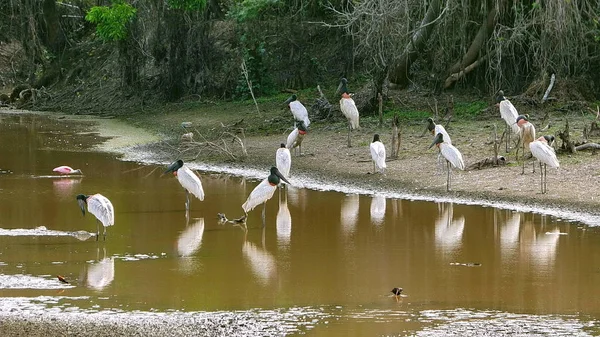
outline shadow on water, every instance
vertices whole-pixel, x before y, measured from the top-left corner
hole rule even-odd
[[[0,175],[0,316],[7,319],[25,315],[62,324],[74,320],[82,322],[96,320],[127,321],[130,327],[149,325],[157,335],[175,327],[182,335],[201,324],[214,333],[230,335],[278,335],[304,333],[326,336],[399,335],[435,336],[524,335],[584,335],[599,331],[595,323],[600,317],[600,273],[594,261],[600,261],[600,234],[597,228],[544,215],[473,206],[395,199],[380,195],[347,194],[290,187],[280,191],[267,203],[266,226],[262,228],[261,207],[249,213],[247,231],[229,224],[219,225],[217,213],[242,215],[241,206],[259,180],[212,173],[201,174],[206,200],[191,202],[190,219],[186,220],[184,191],[173,176],[161,176],[156,167],[120,161],[108,154],[71,150],[87,148],[98,141],[88,135],[78,136],[85,127],[34,115],[4,116],[0,128],[0,144],[16,144],[0,147],[0,167],[13,173]],[[94,241],[95,219],[90,215],[82,216],[74,196],[81,194],[103,193],[115,207],[115,226],[108,228],[106,241]],[[34,178],[51,174],[53,168],[62,165],[80,167],[86,176],[76,178]],[[394,287],[402,287],[406,296],[397,302],[389,292]],[[57,275],[63,276],[69,283],[59,282]]]

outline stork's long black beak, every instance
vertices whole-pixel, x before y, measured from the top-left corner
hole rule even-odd
[[[85,216],[85,204],[86,204],[85,200],[79,199],[77,200],[80,208],[82,212],[83,216]]]
[[[279,170],[278,169],[275,173],[279,178],[288,184],[291,185],[291,183],[283,176]]]
[[[175,162],[168,166],[167,170],[165,170],[161,176],[168,173],[176,171],[178,167],[178,163],[176,162]]]
[[[287,105],[293,101],[293,96],[291,96],[283,103],[286,105]]]
[[[431,144],[428,148],[429,149],[435,145],[443,142],[443,135],[440,133],[438,133]]]
[[[340,83],[337,89],[336,90],[335,96],[336,94],[336,96],[340,94],[343,87],[343,82],[340,82]]]

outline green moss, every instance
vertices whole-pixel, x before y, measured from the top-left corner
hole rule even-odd
[[[454,106],[454,110],[455,116],[463,118],[474,118],[480,115],[488,106],[487,102],[481,101],[474,101],[472,102],[457,102]]]

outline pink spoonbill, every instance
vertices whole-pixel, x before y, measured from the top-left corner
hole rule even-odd
[[[68,166],[60,166],[53,169],[53,172],[56,172],[62,175],[70,175],[77,174],[82,175],[82,171],[79,169],[74,169]]]

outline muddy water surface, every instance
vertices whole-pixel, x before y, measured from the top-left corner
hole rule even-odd
[[[228,322],[236,321],[239,335],[278,335],[306,333],[311,336],[367,336],[382,335],[457,336],[474,335],[597,335],[600,307],[600,230],[582,223],[560,221],[555,217],[483,207],[385,198],[381,196],[322,192],[292,187],[273,198],[266,207],[266,227],[262,227],[259,208],[250,214],[247,231],[235,226],[218,224],[217,213],[222,211],[231,219],[242,215],[241,205],[258,181],[216,173],[201,173],[206,197],[204,201],[192,200],[189,221],[184,214],[184,192],[173,176],[160,176],[165,167],[119,161],[115,155],[84,151],[104,140],[89,130],[89,125],[28,114],[0,114],[0,315],[31,313],[38,315],[101,315],[105,312],[128,321],[159,314],[166,324],[190,320],[190,316],[227,316]],[[115,210],[115,226],[108,228],[106,241],[95,239],[96,223],[92,215],[82,215],[74,198],[78,194],[100,193],[112,200]],[[84,177],[64,178],[55,176],[51,169],[64,164],[83,170]],[[394,287],[403,287],[405,296],[395,300],[389,291]],[[59,282],[57,275],[63,276],[69,283]]]

